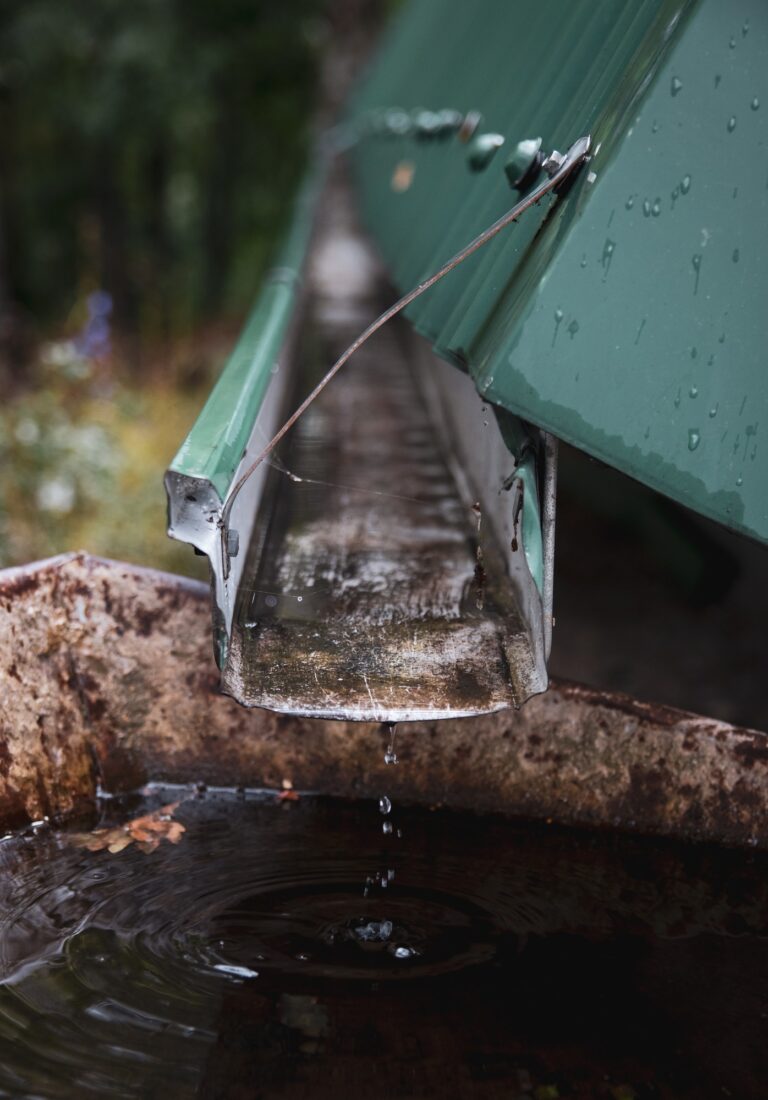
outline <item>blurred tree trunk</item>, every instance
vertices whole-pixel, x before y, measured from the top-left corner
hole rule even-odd
[[[169,161],[167,135],[158,132],[150,143],[144,166],[146,204],[146,230],[148,241],[148,251],[151,258],[151,282],[149,292],[154,298],[151,311],[153,334],[168,338],[170,325],[170,308],[169,277],[172,261],[172,253],[167,211],[167,192],[170,166]]]
[[[13,164],[14,132],[13,99],[6,93],[0,100],[0,131],[2,135],[0,142],[0,374],[10,383],[18,383],[22,377],[27,351],[20,311],[12,279],[12,257],[14,253],[13,241],[11,235],[16,222],[12,205],[11,169]]]
[[[202,290],[202,313],[209,316],[217,312],[224,298],[226,276],[229,270],[233,248],[232,231],[234,220],[234,183],[238,177],[241,143],[245,138],[241,131],[244,119],[236,107],[238,100],[238,88],[229,86],[223,79],[216,90],[215,120],[212,135],[208,176],[204,189],[206,195],[203,231],[203,251],[205,262]]]
[[[133,366],[140,366],[140,346],[137,311],[137,293],[133,278],[131,258],[128,246],[128,228],[125,205],[120,185],[121,176],[120,149],[114,141],[108,141],[101,144],[96,166],[95,204],[99,226],[100,274],[102,287],[112,296],[114,327]]]

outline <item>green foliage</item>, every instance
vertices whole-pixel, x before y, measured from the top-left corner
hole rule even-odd
[[[64,321],[83,293],[100,286],[113,294],[117,327],[142,339],[178,332],[223,309],[240,310],[246,305],[280,233],[305,154],[324,1],[217,0],[0,0],[0,312],[10,303],[38,325]]]
[[[207,576],[204,559],[195,557],[190,548],[167,538],[162,473],[195,416],[209,386],[211,369],[232,341],[232,332],[196,333],[193,346],[178,346],[173,360],[165,359],[163,372],[153,368],[138,382],[127,373],[80,358],[69,340],[42,345],[40,359],[29,368],[34,386],[20,388],[0,406],[0,464],[13,475],[0,480],[0,568],[83,548],[93,553],[199,577]]]

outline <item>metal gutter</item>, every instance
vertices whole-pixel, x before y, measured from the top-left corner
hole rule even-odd
[[[317,203],[327,172],[327,157],[318,152],[298,194],[290,225],[276,263],[266,278],[250,317],[210,396],[167,471],[165,481],[168,504],[168,535],[190,545],[209,558],[214,606],[214,648],[219,666],[224,662],[243,559],[239,554],[239,544],[247,545],[263,487],[267,463],[251,477],[232,508],[226,533],[219,523],[231,486],[275,430],[284,407],[287,371],[283,369],[302,292],[304,271],[313,228]]]

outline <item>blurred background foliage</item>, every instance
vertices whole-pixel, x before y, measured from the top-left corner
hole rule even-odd
[[[0,381],[4,395],[0,416],[0,566],[77,548],[199,575],[199,558],[166,538],[162,472],[196,416],[213,376],[224,360],[289,215],[290,201],[305,160],[318,97],[320,60],[330,40],[360,13],[360,5],[325,0],[99,0],[0,0]]]
[[[316,76],[318,50],[327,31],[322,0],[293,0],[287,5],[265,0],[49,0],[2,0],[0,7],[0,103],[4,290],[10,305],[36,321],[65,320],[79,292],[103,286],[113,296],[115,326],[141,341],[186,330],[192,321],[246,305],[286,215],[286,205],[304,157]]]

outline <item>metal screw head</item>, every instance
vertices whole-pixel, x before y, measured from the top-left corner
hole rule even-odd
[[[441,120],[439,114],[436,112],[421,109],[416,111],[412,114],[413,129],[417,138],[432,138],[439,134],[441,127]]]
[[[386,111],[386,130],[391,134],[398,136],[404,136],[410,133],[412,126],[412,120],[410,115],[406,112],[396,108]]]
[[[554,150],[546,157],[541,166],[550,178],[556,174],[565,162],[566,156]]]
[[[459,131],[464,121],[464,117],[460,111],[453,109],[444,109],[438,112],[440,123],[440,131],[441,135],[445,135]]]
[[[470,143],[467,152],[468,163],[471,170],[477,172],[486,168],[504,142],[504,137],[496,133],[484,133],[475,136]]]
[[[542,138],[538,137],[519,141],[513,149],[505,165],[505,173],[511,186],[521,191],[533,178],[540,168],[542,159],[540,151],[542,143]]]
[[[481,113],[475,110],[470,110],[465,115],[460,125],[458,132],[458,138],[463,143],[469,142],[476,132],[482,121],[482,117]]]
[[[236,558],[239,552],[239,532],[235,529],[229,528],[226,533],[226,545],[227,553],[230,558]]]

